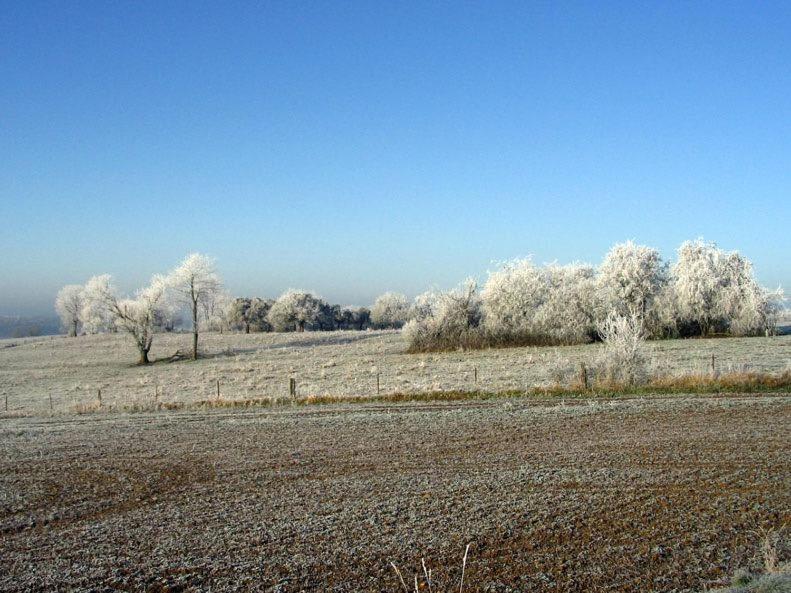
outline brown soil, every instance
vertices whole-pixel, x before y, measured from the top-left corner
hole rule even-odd
[[[464,546],[471,541],[465,591],[699,591],[740,567],[755,563],[761,529],[777,528],[791,520],[791,441],[791,396],[762,394],[753,396],[649,398],[600,403],[506,400],[328,406],[292,409],[225,410],[0,420],[0,590],[257,591],[400,591],[391,560],[411,579],[424,556],[438,584],[458,583]]]

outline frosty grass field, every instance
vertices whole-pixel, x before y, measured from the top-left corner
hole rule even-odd
[[[173,402],[188,403],[216,398],[218,380],[222,399],[289,398],[289,378],[296,378],[298,396],[322,395],[360,397],[376,395],[378,374],[380,394],[459,390],[506,391],[552,384],[558,380],[558,369],[572,369],[580,361],[591,364],[601,345],[513,348],[450,353],[404,354],[405,344],[398,331],[206,334],[200,339],[205,358],[198,361],[166,362],[176,351],[189,351],[189,334],[158,334],[151,355],[163,362],[145,367],[130,364],[136,357],[133,345],[124,334],[104,334],[85,336],[75,339],[57,337],[0,340],[0,398],[8,396],[9,413],[31,414],[50,413],[50,395],[53,411],[69,413],[94,404],[101,389],[103,406],[109,409]],[[693,339],[648,342],[654,364],[660,374],[708,372],[713,354],[719,372],[742,371],[780,372],[791,364],[791,335],[766,338]]]
[[[465,592],[701,591],[724,583],[738,568],[760,568],[761,535],[791,522],[790,424],[791,398],[788,393],[619,396],[610,399],[547,397],[363,403],[354,400],[322,406],[156,409],[153,401],[190,403],[215,398],[218,379],[223,399],[288,398],[288,378],[296,377],[298,394],[374,395],[378,373],[381,393],[476,389],[487,391],[519,389],[555,382],[556,368],[595,358],[599,345],[408,355],[397,331],[292,334],[211,334],[203,337],[205,359],[134,366],[134,347],[121,334],[0,341],[0,386],[10,405],[0,420],[0,591],[402,591],[391,561],[411,580],[426,557],[436,591],[458,590],[461,554],[470,543]],[[665,373],[708,372],[712,354],[719,370],[783,371],[791,359],[791,335],[772,338],[651,341],[654,361]],[[188,347],[189,335],[157,335],[153,356],[163,360]],[[101,388],[104,403],[100,413],[74,414],[94,402]]]

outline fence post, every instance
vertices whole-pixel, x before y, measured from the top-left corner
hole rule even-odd
[[[584,390],[589,390],[589,383],[588,374],[586,366],[583,362],[580,362],[580,373],[579,377],[580,383]]]
[[[49,396],[50,409],[52,412],[53,408],[53,401],[51,392],[50,391]]]
[[[292,398],[296,399],[296,379],[292,377],[290,378],[289,379],[289,393]]]
[[[220,382],[218,378],[216,381],[216,398],[219,400],[221,396],[220,393]]]
[[[8,412],[8,396],[9,395],[5,394],[5,412]]]
[[[99,388],[97,392],[98,406],[99,409],[101,409],[102,405],[102,400],[101,389]]]
[[[477,386],[478,380],[478,371],[477,367],[478,366],[474,367],[474,382]]]
[[[376,392],[378,396],[380,393],[380,373],[377,372],[376,377]]]
[[[715,359],[715,355],[713,354],[711,355],[710,368],[710,373],[712,377],[716,377]]]

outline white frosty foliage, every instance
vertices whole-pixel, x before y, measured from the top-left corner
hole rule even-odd
[[[679,323],[695,326],[704,335],[714,332],[728,332],[736,335],[769,334],[774,330],[777,314],[783,295],[781,290],[770,292],[760,286],[755,278],[751,262],[737,252],[726,252],[712,243],[707,243],[700,239],[683,243],[678,252],[678,261],[673,267],[673,288],[675,295]]]
[[[378,297],[371,308],[371,320],[376,326],[384,328],[389,327],[398,328],[403,326],[409,317],[409,304],[407,299],[403,294],[388,292]]]
[[[198,335],[202,324],[210,325],[212,318],[216,318],[222,308],[218,300],[222,291],[222,282],[216,270],[214,260],[207,256],[198,253],[194,253],[187,256],[180,265],[167,276],[167,286],[173,294],[176,301],[186,308],[190,315],[193,333],[193,358],[197,358],[198,352]]]
[[[599,359],[599,368],[606,381],[617,384],[633,385],[646,381],[648,377],[647,368],[647,358],[645,342],[647,337],[642,316],[634,311],[624,315],[613,312],[599,325],[598,331],[604,343],[604,348]]]
[[[596,307],[596,300],[593,267],[581,264],[537,266],[529,258],[508,262],[490,274],[482,292],[485,327],[489,335],[504,342],[546,342],[569,343],[585,341],[592,332]]]
[[[144,364],[149,362],[148,355],[152,344],[157,316],[161,313],[161,308],[168,285],[165,277],[157,274],[153,277],[149,286],[138,291],[134,298],[120,298],[112,283],[110,275],[104,275],[93,278],[89,283],[92,288],[87,295],[92,307],[99,311],[102,307],[113,320],[115,325],[119,330],[127,332],[134,340],[140,356],[139,363]]]
[[[111,279],[109,275],[98,275],[89,279],[84,288],[85,297],[82,311],[84,332],[92,334],[115,331],[116,327],[114,318],[105,301],[101,296],[110,290]]]
[[[304,331],[306,325],[314,323],[318,318],[321,311],[322,300],[314,294],[302,290],[290,289],[281,295],[270,308],[267,319],[275,331]]]
[[[782,290],[768,291],[757,283],[750,261],[739,254],[724,252],[713,244],[699,240],[681,245],[677,263],[671,267],[663,262],[657,250],[629,241],[613,246],[598,269],[582,264],[537,266],[528,258],[507,262],[491,273],[481,293],[482,320],[477,332],[478,345],[564,344],[585,342],[596,336],[596,329],[614,314],[621,318],[639,318],[643,333],[654,338],[726,333],[732,335],[771,335],[775,330],[783,299]],[[412,322],[405,328],[405,335],[412,349],[462,347],[471,343],[469,332],[454,342],[453,332],[440,336],[442,324],[437,323],[442,294],[432,291],[418,297],[411,309]]]
[[[82,312],[84,301],[84,288],[79,285],[66,285],[58,292],[55,303],[55,307],[63,326],[67,331],[69,336],[73,337],[78,334],[82,320]]]
[[[443,349],[476,345],[481,338],[477,332],[481,318],[481,300],[475,280],[468,279],[456,289],[446,292],[431,292],[420,296],[415,308],[420,312],[404,326],[404,334],[413,350],[424,350]]]
[[[668,280],[668,268],[656,249],[636,244],[630,241],[616,245],[609,251],[599,269],[598,276],[598,285],[605,300],[605,309],[624,315],[631,312],[636,312],[645,318]]]

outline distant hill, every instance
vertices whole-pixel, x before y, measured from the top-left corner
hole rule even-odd
[[[13,316],[0,316],[0,338],[11,338],[46,335],[53,335],[61,333],[59,318],[52,316],[27,317]]]

